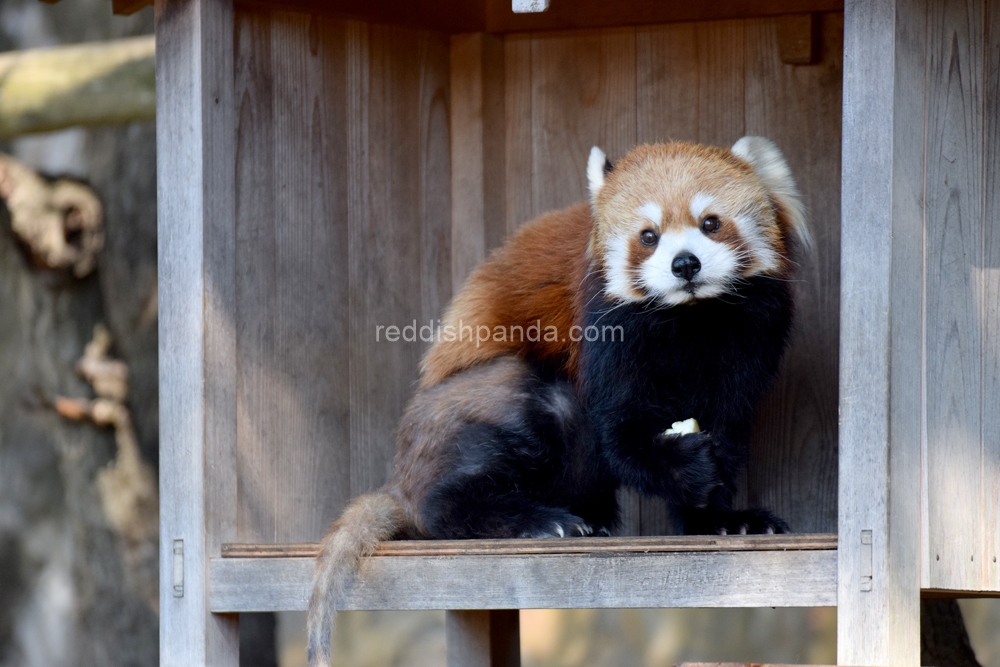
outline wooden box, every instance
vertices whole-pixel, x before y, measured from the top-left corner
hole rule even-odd
[[[381,485],[394,451],[394,429],[413,388],[424,343],[375,341],[375,327],[433,322],[471,269],[520,224],[545,211],[585,198],[585,157],[594,143],[615,159],[638,143],[676,139],[728,145],[747,133],[769,136],[783,148],[805,198],[818,248],[802,274],[796,333],[781,374],[758,419],[741,503],[770,506],[802,535],[791,538],[652,538],[669,530],[662,505],[626,495],[624,536],[602,545],[588,540],[567,548],[518,544],[389,550],[372,559],[342,603],[343,608],[507,609],[534,606],[838,606],[840,663],[918,665],[920,590],[950,595],[1000,593],[1000,248],[997,97],[1000,90],[1000,0],[787,0],[709,3],[558,1],[541,14],[513,14],[507,0],[386,2],[267,0],[157,0],[161,388],[161,640],[163,665],[235,664],[237,612],[305,608],[311,572],[310,546],[280,546],[316,542],[351,497]],[[516,632],[516,613],[455,612],[448,616],[452,646],[500,626]]]

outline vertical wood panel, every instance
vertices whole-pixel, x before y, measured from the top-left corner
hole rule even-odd
[[[929,489],[930,587],[961,589],[977,587],[982,552],[980,391],[982,386],[981,367],[979,268],[982,264],[982,162],[983,0],[960,2],[932,2],[928,20],[929,59],[928,64],[926,199],[926,400],[927,476]]]
[[[983,541],[982,578],[987,588],[1000,592],[1000,473],[1000,393],[1000,158],[1000,41],[1000,0],[986,0],[986,16],[984,74],[984,132],[983,155],[985,175],[984,181],[982,301],[981,327],[982,335],[982,373],[983,381],[981,411],[983,417],[981,470],[984,478],[982,503],[984,532]]]
[[[600,145],[612,160],[630,150],[636,142],[636,70],[634,29],[540,36],[533,39],[532,52],[533,209],[536,214],[566,206],[586,198],[586,162],[592,145]]]
[[[235,616],[209,614],[207,572],[210,558],[219,555],[221,543],[234,540],[236,533],[236,446],[234,287],[235,226],[234,193],[233,14],[231,2],[211,0],[158,0],[156,7],[157,62],[157,173],[159,309],[160,419],[160,535],[160,662],[164,665],[236,665],[238,661],[238,624]],[[175,542],[182,550],[179,569],[174,567]],[[183,578],[178,592],[175,573]]]
[[[440,120],[430,121],[440,108],[435,99],[447,99],[447,75],[435,71],[448,64],[448,37],[399,28],[350,24],[348,43],[349,166],[352,179],[348,209],[349,225],[351,348],[351,495],[375,489],[383,483],[395,448],[395,430],[406,401],[412,393],[421,351],[420,341],[376,341],[376,327],[417,325],[444,295],[440,274],[427,283],[419,277],[428,257],[419,250],[424,245],[424,216],[442,218],[446,225],[451,215],[440,188],[449,188],[450,172],[440,168],[449,148]],[[438,233],[431,233],[432,248],[442,247]],[[438,173],[428,171],[436,165]]]
[[[710,45],[699,46],[695,24],[686,23],[662,26],[637,28],[636,42],[637,90],[637,143],[648,143],[678,141],[698,142],[699,118],[698,92],[700,85],[699,53]]]
[[[455,168],[452,172],[451,194],[453,222],[452,227],[452,284],[457,291],[472,269],[482,261],[488,251],[502,243],[507,231],[506,199],[504,185],[506,174],[505,160],[503,43],[500,38],[481,33],[452,36],[451,42],[451,157]]]
[[[711,145],[730,146],[745,134],[745,22],[738,20],[696,23],[695,38],[699,50],[698,67],[699,82],[697,99],[698,109],[698,142]]]
[[[532,195],[532,181],[533,175],[532,154],[533,117],[532,110],[532,37],[528,35],[509,35],[504,38],[505,114],[504,118],[505,136],[505,159],[506,225],[508,234],[538,214],[533,208]]]
[[[920,665],[919,605],[921,368],[913,361],[920,356],[923,144],[922,138],[925,67],[925,7],[922,0],[855,0],[845,4],[843,111],[842,242],[841,292],[849,297],[841,301],[840,372],[838,607],[838,663],[852,665]]]
[[[342,167],[346,146],[345,112],[341,100],[345,87],[344,24],[302,14],[271,12],[242,19],[248,30],[240,30],[238,161],[238,217],[239,391],[240,539],[279,542],[318,539],[329,520],[349,500],[349,402],[344,379],[348,376],[346,175]]]
[[[519,618],[519,610],[508,610],[454,611],[446,611],[447,667],[518,667],[520,663]]]
[[[749,504],[773,508],[797,532],[836,532],[837,523],[837,408],[840,281],[840,159],[838,147],[840,141],[843,15],[823,16],[823,51],[816,66],[783,65],[778,48],[779,19],[749,20],[746,25],[746,133],[770,137],[781,147],[803,196],[815,242],[815,251],[803,260],[795,287],[797,300],[795,330],[775,387],[762,404],[749,457],[747,492]]]

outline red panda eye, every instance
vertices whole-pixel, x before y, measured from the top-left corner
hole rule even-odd
[[[642,243],[646,246],[654,246],[658,241],[658,235],[652,230],[648,229],[641,232],[640,237]]]
[[[702,231],[708,234],[718,231],[721,225],[721,222],[719,218],[715,216],[707,216],[702,222]]]

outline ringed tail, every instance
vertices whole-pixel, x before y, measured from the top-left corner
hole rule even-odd
[[[383,491],[357,497],[333,525],[323,541],[314,576],[308,611],[308,658],[310,667],[325,667],[330,664],[334,617],[336,612],[336,601],[350,577],[355,573],[360,560],[370,555],[381,541],[392,538],[404,524],[405,516],[403,508],[395,498]]]

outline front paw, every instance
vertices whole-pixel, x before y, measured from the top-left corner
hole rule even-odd
[[[791,532],[786,522],[768,510],[760,508],[743,510],[696,509],[684,511],[684,533],[691,534],[745,535],[762,534],[782,534]]]
[[[581,518],[569,512],[557,510],[537,517],[522,531],[519,537],[526,538],[547,538],[584,537],[594,535],[594,528]]]
[[[666,470],[662,471],[667,477],[668,496],[678,505],[693,507],[705,507],[708,503],[713,491],[722,484],[716,461],[714,441],[706,431],[681,435],[667,434],[658,435],[655,445],[666,452]]]

